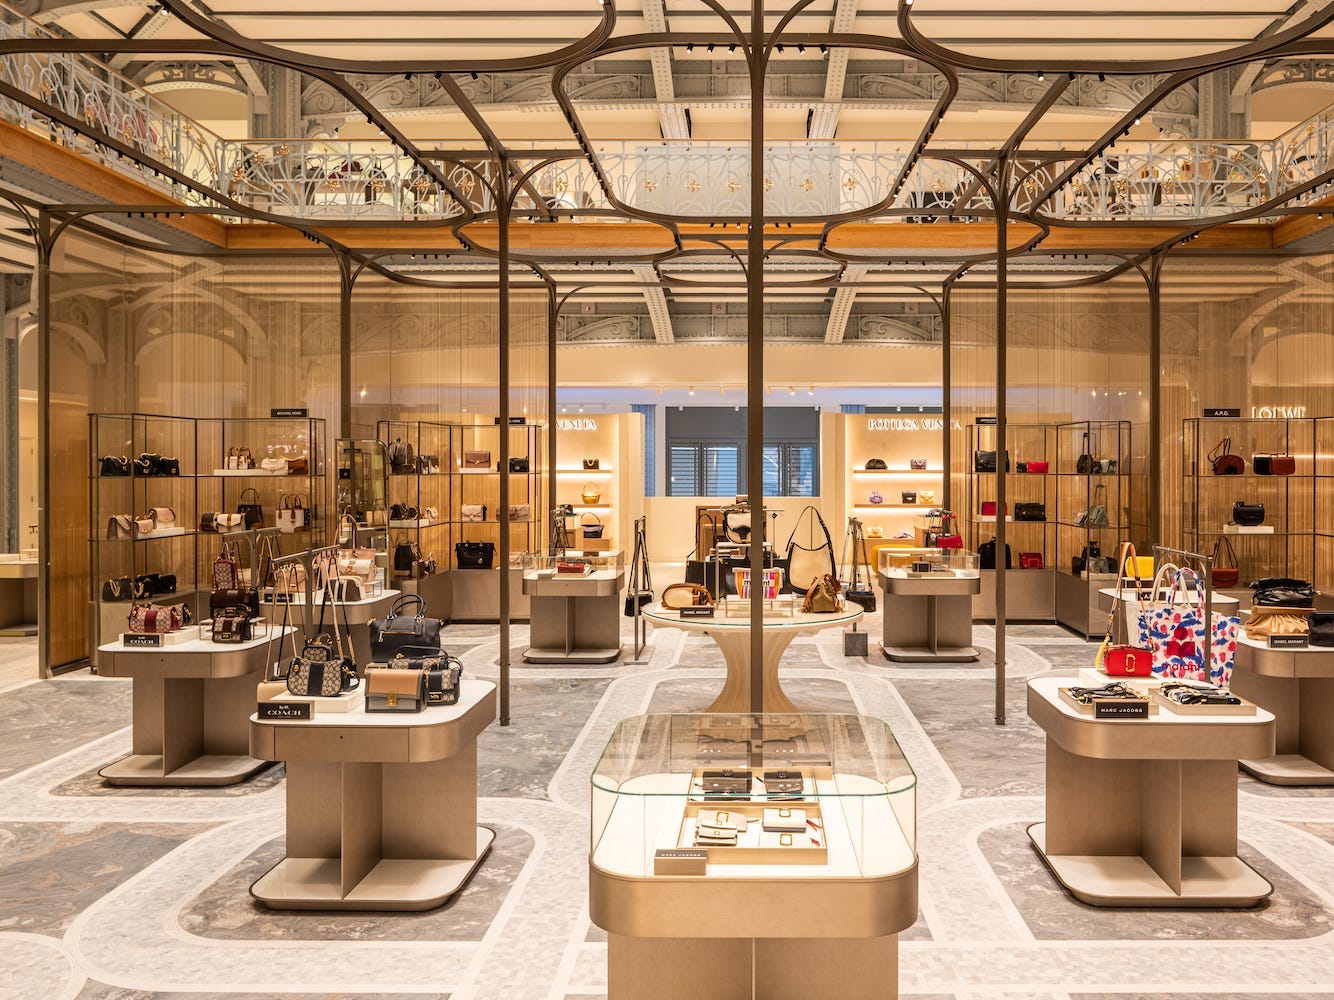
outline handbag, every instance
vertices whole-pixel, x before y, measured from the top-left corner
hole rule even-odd
[[[1018,502],[1015,507],[1015,521],[1034,522],[1046,522],[1045,504],[1038,502]]]
[[[871,504],[880,504],[884,502],[883,494],[878,490],[871,490],[868,494],[867,501]]]
[[[1220,535],[1217,539],[1213,548],[1211,564],[1211,585],[1215,588],[1227,588],[1236,586],[1239,579],[1239,562],[1235,550],[1226,535]],[[1224,551],[1232,564],[1228,567],[1222,565]]]
[[[842,561],[851,566],[851,575],[843,590],[845,600],[860,607],[866,612],[874,612],[877,608],[877,596],[874,587],[874,577],[866,546],[863,525],[859,518],[849,518]],[[861,572],[864,567],[866,574],[865,585],[861,580]],[[850,559],[847,549],[851,546]]]
[[[923,458],[914,458],[910,460],[909,466],[911,471],[925,471],[928,467],[927,459]]]
[[[187,604],[159,605],[134,603],[128,616],[129,632],[136,634],[164,634],[177,631],[191,623],[192,617]]]
[[[599,488],[596,483],[589,481],[583,487],[581,493],[581,499],[584,504],[597,504],[601,499],[601,493]]]
[[[135,599],[150,599],[160,593],[165,592],[159,590],[160,575],[153,573],[136,576],[133,582],[133,591]]]
[[[787,569],[785,591],[792,593],[805,593],[824,576],[838,576],[829,531],[818,510],[813,506],[807,505],[799,515],[787,542],[786,551]],[[797,540],[804,522],[807,526],[804,545]]]
[[[492,569],[494,565],[495,545],[491,542],[464,541],[455,543],[456,562],[459,569]]]
[[[372,667],[365,672],[366,690],[364,711],[368,713],[389,712],[420,712],[425,708],[427,699],[427,671],[419,670]]]
[[[242,606],[233,606],[212,611],[211,642],[223,644],[239,644],[253,640],[253,625],[250,608]]]
[[[259,616],[260,604],[258,588],[252,587],[227,588],[210,592],[210,612],[215,615],[218,610],[232,607],[243,606],[247,607],[253,616]]]
[[[213,562],[211,572],[212,590],[221,590],[234,589],[241,586],[241,577],[239,551],[234,543],[224,543],[219,554]]]
[[[1101,459],[1096,461],[1096,467],[1095,471],[1103,475],[1115,475],[1118,473],[1119,463],[1117,459]]]
[[[453,706],[459,701],[462,668],[461,663],[455,658],[446,654],[439,661],[439,665],[427,669],[426,684],[428,706],[435,705]]]
[[[154,477],[163,475],[162,470],[162,458],[160,454],[144,452],[135,460],[134,470],[137,475],[145,477]]]
[[[1079,576],[1084,572],[1090,559],[1101,559],[1100,543],[1095,540],[1091,540],[1083,546],[1079,556],[1072,557],[1072,575]]]
[[[107,538],[112,540],[134,538],[134,519],[127,515],[113,515],[108,518],[107,529]]]
[[[1226,435],[1208,455],[1214,475],[1242,475],[1245,470],[1245,460],[1239,456],[1231,453],[1232,440]]]
[[[391,505],[389,516],[389,521],[402,520],[410,520],[414,521],[419,519],[417,507],[405,504],[396,503]]]
[[[1296,468],[1296,462],[1293,456],[1286,454],[1264,454],[1252,456],[1252,467],[1255,474],[1261,476],[1289,476],[1295,474]]]
[[[1239,500],[1234,503],[1232,514],[1232,523],[1239,526],[1258,526],[1263,524],[1265,519],[1265,506],[1261,503],[1249,504]]]
[[[1088,431],[1084,431],[1082,437],[1082,453],[1078,456],[1076,466],[1076,474],[1091,475],[1095,472],[1095,462],[1091,454],[1089,447],[1089,443],[1090,435]]]
[[[1076,518],[1076,526],[1094,528],[1110,526],[1104,498],[1104,503],[1091,503],[1087,509],[1079,513]],[[1100,497],[1105,498],[1105,485],[1100,483],[1095,488],[1093,498],[1096,502]]]
[[[963,540],[961,535],[957,534],[943,534],[935,537],[935,547],[941,549],[962,549],[963,545]]]
[[[109,455],[99,458],[99,477],[129,477],[132,472],[131,463],[127,456],[118,457]]]
[[[743,510],[737,509],[728,509],[723,512],[723,532],[729,541],[739,544],[745,544],[749,541],[752,529],[752,514],[748,508]]]
[[[465,522],[478,522],[485,521],[487,508],[485,504],[463,504],[461,507],[461,520]]]
[[[465,450],[463,456],[463,464],[465,468],[474,469],[485,469],[490,470],[492,466],[491,452],[488,450]]]
[[[421,559],[420,547],[416,541],[400,541],[394,545],[392,556],[392,567],[396,574],[402,576],[412,576],[418,563]]]
[[[1312,611],[1308,617],[1309,635],[1309,645],[1315,647],[1327,647],[1334,646],[1334,612],[1322,611]]]
[[[394,442],[388,446],[387,455],[390,465],[390,474],[401,475],[417,473],[417,463],[412,445],[404,441],[400,438],[396,438]]]
[[[285,475],[289,474],[289,464],[287,458],[265,458],[261,460],[260,465],[261,469],[268,472],[273,475]]]
[[[1309,631],[1309,616],[1312,609],[1262,606],[1252,609],[1243,627],[1247,637],[1254,640],[1262,640],[1271,635],[1307,635]]]
[[[1041,570],[1045,568],[1045,564],[1043,554],[1038,552],[1021,552],[1019,555],[1019,568],[1026,570]]]
[[[510,457],[508,461],[508,469],[510,473],[525,474],[530,471],[530,461],[528,457]]]
[[[885,471],[888,467],[884,459],[877,458],[872,458],[867,461],[864,468],[869,471]]]
[[[678,610],[683,607],[696,606],[708,607],[714,604],[713,598],[708,589],[698,584],[692,583],[676,583],[669,586],[663,591],[662,604],[665,609],[672,610]]]
[[[132,600],[136,596],[134,582],[130,577],[120,577],[104,581],[101,590],[101,598],[103,602],[115,602]]]
[[[170,525],[175,523],[176,519],[176,515],[173,508],[168,506],[164,507],[156,507],[150,508],[149,514],[156,525]]]
[[[508,507],[508,520],[512,522],[521,522],[531,520],[531,505],[527,504],[510,504]]]
[[[306,641],[298,654],[296,647],[295,628],[290,632],[293,655],[287,670],[287,688],[293,694],[304,696],[335,697],[358,687],[357,669],[349,635],[345,644],[343,631],[339,629],[337,606],[334,600],[334,580],[330,574],[323,573],[323,599],[320,603],[320,617],[316,626],[317,634]],[[334,605],[332,636],[324,630],[324,612],[329,605]],[[284,604],[284,629],[290,605]]]
[[[157,524],[151,510],[145,515],[140,517],[136,517],[133,522],[133,532],[135,537],[145,537],[150,535],[156,530]]]
[[[1026,463],[1026,468],[1019,470],[1028,474],[1046,474],[1049,469],[1049,462],[1045,461],[1033,461],[1031,460]]]
[[[924,506],[934,506],[936,499],[934,490],[918,490],[917,504]]]
[[[286,533],[291,533],[305,528],[307,515],[306,498],[300,494],[282,495],[280,502],[280,506],[277,512],[277,525],[280,530]]]
[[[916,505],[917,501],[917,491],[901,491],[901,503],[905,505]]]
[[[441,620],[427,617],[427,604],[419,595],[407,594],[396,599],[384,618],[372,620],[369,625],[371,656],[373,662],[386,663],[405,647],[439,649],[439,636],[444,624]],[[416,613],[410,617],[402,612],[415,605]]]
[[[596,513],[587,510],[581,517],[580,522],[580,528],[581,536],[586,539],[601,539],[603,535],[604,526]],[[594,519],[591,523],[586,520],[588,518]]]
[[[634,545],[630,562],[630,571],[624,606],[625,617],[634,617],[639,609],[650,603],[653,597],[650,566],[647,551],[646,528],[646,519],[642,517],[634,521]]]
[[[843,609],[840,597],[842,588],[836,577],[831,574],[827,574],[814,582],[807,592],[801,609],[803,613],[813,613],[818,614],[835,613]]]
[[[250,449],[243,447],[234,447],[229,448],[226,461],[226,468],[230,470],[243,471],[254,469],[255,463]]]
[[[252,487],[243,491],[237,509],[237,513],[243,516],[245,529],[247,530],[264,527],[264,515],[257,491]],[[246,502],[246,494],[253,494],[253,502]]]
[[[596,458],[584,458],[582,461],[582,468],[585,470],[596,470],[600,469],[600,459]]]
[[[1152,671],[1152,651],[1147,647],[1116,641],[1116,632],[1119,619],[1117,613],[1122,605],[1121,595],[1126,583],[1128,566],[1134,578],[1136,595],[1143,589],[1143,582],[1137,570],[1138,563],[1133,543],[1124,542],[1121,546],[1118,562],[1119,568],[1105,634],[1098,651],[1095,663],[1097,669],[1111,676],[1150,676]]]
[[[296,458],[291,458],[287,460],[287,473],[290,475],[309,475],[310,466],[308,457],[304,456]]]
[[[979,568],[993,570],[997,569],[997,540],[993,538],[978,545],[979,563]],[[1007,542],[1005,556],[1005,569],[1012,568],[1011,548]]]
[[[977,450],[974,456],[974,471],[978,473],[997,473],[997,451]],[[1006,456],[1006,472],[1010,471],[1010,460],[1008,450]]]
[[[246,530],[245,518],[244,514],[216,513],[213,518],[214,530],[220,533],[238,532]]]
[[[1177,568],[1169,564],[1160,569],[1150,601],[1142,606],[1141,616],[1146,622],[1140,628],[1149,636],[1149,646],[1153,654],[1153,676],[1166,679],[1190,679],[1203,681],[1225,687],[1229,684],[1234,662],[1240,623],[1239,618],[1214,612],[1209,621],[1205,620],[1203,587],[1197,575],[1189,568]],[[1166,573],[1174,574],[1166,603],[1156,603]],[[1191,603],[1185,587],[1195,587],[1199,603]],[[1179,590],[1184,597],[1180,602],[1174,599]]]
[[[980,515],[984,517],[993,517],[997,516],[998,510],[998,505],[996,501],[982,501],[980,509]],[[1005,510],[1008,516],[1008,504]]]
[[[1318,592],[1308,581],[1292,578],[1264,578],[1253,582],[1250,586],[1253,592],[1252,602],[1254,606],[1312,608]]]

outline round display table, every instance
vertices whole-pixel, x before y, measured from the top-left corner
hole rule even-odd
[[[273,625],[268,636],[240,644],[219,644],[202,637],[156,647],[126,647],[122,640],[98,646],[100,676],[132,678],[132,753],[102,768],[99,773],[110,785],[172,787],[222,786],[239,783],[269,765],[249,753],[248,719],[256,707],[256,688],[270,664],[290,640]]]
[[[1148,718],[1098,719],[1075,708],[1059,690],[1088,683],[1079,678],[1039,677],[1028,682],[1028,714],[1046,733],[1046,822],[1029,827],[1029,837],[1059,882],[1079,900],[1096,906],[1215,907],[1251,906],[1271,894],[1273,886],[1237,856],[1237,761],[1272,755],[1275,744],[1274,716],[1261,708],[1248,715],[1207,715],[1173,711],[1165,705]]]
[[[727,672],[723,689],[713,703],[703,711],[709,713],[745,713],[751,710],[750,658],[752,637],[749,617],[682,618],[679,611],[664,609],[659,602],[643,608],[643,617],[656,626],[710,635],[718,646],[723,656]],[[777,668],[784,653],[796,636],[852,625],[865,615],[861,607],[849,606],[844,611],[822,614],[796,612],[793,616],[765,617],[763,625],[763,703],[765,712],[796,713],[802,711],[783,693]]]
[[[479,680],[463,679],[457,705],[429,707],[417,713],[365,712],[363,704],[346,713],[316,713],[311,720],[250,720],[251,754],[260,759],[286,761],[286,857],[251,886],[251,895],[271,908],[311,910],[427,910],[441,905],[462,887],[493,843],[494,831],[477,825],[477,737],[496,717],[495,685]]]

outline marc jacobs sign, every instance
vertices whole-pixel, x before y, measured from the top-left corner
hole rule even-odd
[[[598,431],[598,426],[596,420],[589,418],[558,418],[556,422],[557,429],[563,431]]]

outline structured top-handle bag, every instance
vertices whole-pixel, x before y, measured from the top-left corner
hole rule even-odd
[[[1096,465],[1094,460],[1090,451],[1089,442],[1090,436],[1089,432],[1085,431],[1082,436],[1082,448],[1076,464],[1076,472],[1079,474],[1090,475],[1094,473]]]
[[[1120,640],[1127,625],[1119,619],[1118,612],[1122,606],[1122,593],[1127,581],[1127,568],[1133,576],[1136,596],[1141,592],[1143,585],[1138,573],[1138,562],[1133,544],[1125,541],[1121,546],[1118,562],[1118,574],[1108,620],[1106,633],[1098,651],[1096,662],[1097,668],[1110,676],[1150,676],[1152,672],[1153,654],[1149,648]]]
[[[369,627],[372,662],[387,663],[404,647],[416,647],[439,648],[439,635],[444,623],[437,619],[427,617],[427,604],[419,595],[410,594],[399,597],[392,605],[385,618],[373,620]],[[411,616],[403,612],[413,608],[416,614]]]
[[[586,539],[602,539],[604,526],[600,518],[591,511],[585,511],[580,520],[580,529],[582,537]]]
[[[243,491],[237,509],[237,513],[243,516],[246,530],[264,527],[264,514],[261,502],[257,491],[252,487]],[[251,500],[247,501],[247,496],[252,496]]]

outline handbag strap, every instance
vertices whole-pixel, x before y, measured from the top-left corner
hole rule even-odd
[[[584,519],[589,517],[593,518],[592,524],[598,525],[602,524],[601,518],[595,513],[591,511],[585,511],[580,518],[580,524],[588,523]]]
[[[1207,454],[1208,459],[1212,462],[1216,461],[1225,454],[1230,454],[1232,442],[1230,436],[1224,436],[1213,450]]]
[[[1212,554],[1212,568],[1239,568],[1239,560],[1230,540],[1225,534],[1220,534],[1215,543]],[[1222,567],[1220,556],[1225,550],[1231,562],[1229,567]]]
[[[238,501],[241,505],[245,503],[246,494],[255,494],[255,504],[259,506],[259,496],[257,491],[254,487],[250,487],[243,490]]]

